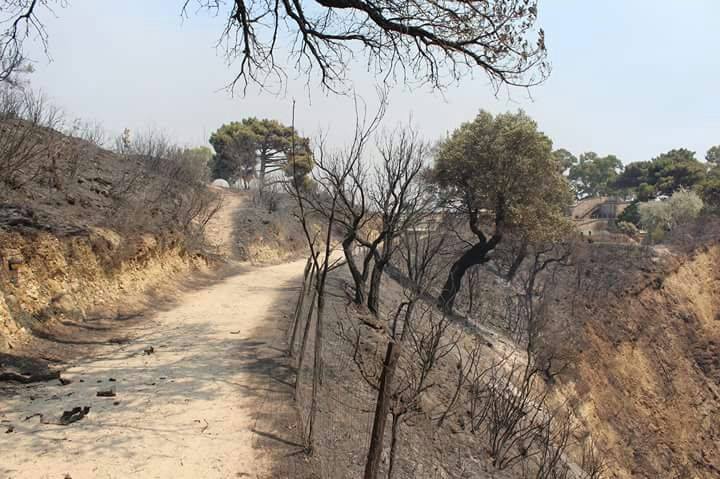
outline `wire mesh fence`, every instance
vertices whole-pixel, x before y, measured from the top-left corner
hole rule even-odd
[[[322,478],[353,478],[362,477],[370,443],[377,392],[364,381],[353,359],[353,346],[345,334],[354,318],[347,311],[349,301],[344,293],[345,280],[339,272],[329,278],[326,312],[323,318],[322,375],[313,445],[313,454],[319,461]],[[452,453],[446,454],[441,444],[436,444],[430,439],[433,433],[414,423],[412,434],[401,434],[400,439],[404,452],[396,460],[394,478],[444,478],[450,476],[441,464],[451,460]],[[311,323],[302,361],[302,368],[297,370],[298,392],[297,405],[306,437],[311,410],[312,384],[315,367],[314,358],[316,315],[314,306]],[[314,292],[308,290],[299,319],[300,323],[293,347],[295,353],[294,364],[298,365],[303,335]],[[390,434],[388,426],[384,445],[380,477],[386,477],[389,460]],[[385,342],[379,340],[366,342],[373,350],[368,353],[381,358],[384,353]]]

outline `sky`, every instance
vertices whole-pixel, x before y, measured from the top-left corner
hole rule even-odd
[[[576,154],[588,151],[619,156],[625,163],[649,159],[669,149],[684,147],[697,152],[700,159],[711,145],[720,144],[720,0],[607,0],[601,1],[539,0],[539,24],[545,31],[552,71],[548,81],[529,90],[515,89],[496,95],[483,74],[465,80],[441,93],[425,88],[411,89],[399,84],[392,89],[385,124],[388,128],[411,120],[429,142],[442,137],[484,109],[495,113],[522,108],[533,117],[558,148],[565,148]],[[49,59],[36,44],[29,49],[36,70],[30,77],[32,86],[44,92],[70,116],[99,122],[113,135],[128,127],[133,132],[147,129],[162,130],[179,143],[190,146],[206,144],[210,133],[224,123],[251,116],[273,118],[290,124],[292,98],[296,100],[296,123],[301,133],[313,137],[323,131],[337,147],[349,140],[355,122],[352,99],[323,92],[315,76],[308,87],[305,78],[290,75],[286,93],[280,96],[251,89],[246,95],[231,95],[225,88],[237,72],[238,65],[228,65],[222,52],[214,47],[223,27],[222,19],[200,14],[183,19],[180,14],[182,0],[70,0],[68,7],[45,17],[49,38]],[[373,79],[358,62],[349,74],[354,87],[372,109],[375,102]]]

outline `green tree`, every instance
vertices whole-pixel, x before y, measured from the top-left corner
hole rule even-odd
[[[640,224],[648,233],[650,239],[654,241],[662,239],[666,233],[672,230],[678,226],[693,220],[699,215],[703,207],[703,201],[695,192],[684,190],[678,190],[668,199],[664,201],[650,201],[639,204]]]
[[[553,156],[556,161],[559,165],[560,170],[564,173],[576,164],[578,160],[572,153],[565,149],[559,149],[554,151],[553,152]]]
[[[210,141],[216,152],[213,171],[216,176],[224,174],[226,179],[233,180],[242,179],[247,183],[257,170],[261,189],[266,185],[268,176],[276,172],[283,172],[287,177],[294,173],[303,178],[312,168],[313,163],[308,139],[298,136],[292,129],[275,120],[248,118],[238,122],[233,122],[223,125],[211,135]],[[293,165],[289,160],[294,158]],[[294,156],[292,150],[294,144]]]
[[[213,153],[209,147],[205,146],[198,146],[200,147],[186,148],[181,153],[182,159],[187,162],[192,169],[197,172],[198,178],[202,178],[204,180],[208,180],[210,173],[210,169],[212,165]]]
[[[578,161],[570,167],[569,176],[570,181],[576,192],[576,196],[579,198],[606,196],[610,194],[614,191],[613,185],[618,175],[623,169],[622,163],[616,156],[612,155],[601,157],[593,152],[588,152],[580,155]]]
[[[710,148],[707,152],[705,157],[706,161],[714,167],[720,166],[720,145],[717,145]]]
[[[615,188],[633,190],[642,201],[662,195],[670,195],[681,189],[692,189],[704,180],[706,173],[706,166],[695,158],[695,152],[682,148],[671,150],[658,156],[650,161],[635,162],[627,165],[624,171],[617,179],[614,184]]]
[[[699,186],[698,191],[702,199],[707,207],[715,211],[720,211],[720,165],[711,169],[704,181]]]
[[[624,211],[617,217],[617,223],[629,223],[639,227],[640,224],[639,201],[635,201],[626,207]]]
[[[706,167],[695,158],[695,153],[689,150],[683,148],[672,150],[663,154],[652,160],[655,166],[656,175],[655,176],[656,180],[655,184],[656,190],[659,194],[671,195],[681,189],[691,189],[701,182],[705,178],[706,172]]]
[[[572,199],[569,187],[552,152],[552,141],[539,130],[536,123],[522,111],[496,115],[481,111],[473,121],[463,124],[440,146],[434,167],[435,178],[447,200],[465,217],[470,230],[475,237],[475,241],[452,265],[438,301],[439,306],[451,310],[465,273],[470,267],[490,261],[489,255],[509,232],[534,240],[551,240],[566,231],[569,223],[564,214]]]

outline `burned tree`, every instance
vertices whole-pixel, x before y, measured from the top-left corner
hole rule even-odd
[[[45,95],[5,85],[0,87],[0,172],[0,195],[6,190],[16,190],[44,175],[49,177],[50,183],[56,182],[57,172],[56,157],[66,149],[66,141],[57,136],[44,134],[43,131],[58,129],[62,126],[62,113],[48,103]]]
[[[543,31],[536,28],[537,4],[535,0],[494,0],[482,2],[455,1],[442,3],[422,0],[409,5],[403,2],[387,2],[380,4],[363,0],[339,0],[250,2],[245,0],[233,0],[227,10],[224,3],[214,0],[186,0],[183,11],[208,10],[215,15],[227,16],[228,20],[219,43],[225,46],[228,60],[237,60],[240,64],[235,83],[240,82],[244,90],[250,82],[265,87],[272,83],[283,85],[287,72],[277,61],[276,56],[284,38],[292,38],[290,58],[295,61],[295,69],[308,75],[315,69],[319,70],[321,85],[332,91],[344,91],[351,59],[362,51],[375,74],[385,81],[412,81],[441,88],[477,71],[485,71],[494,86],[509,85],[530,86],[543,81],[549,71]]]
[[[410,231],[398,238],[397,258],[408,279],[404,283],[402,300],[385,317],[381,317],[380,326],[370,325],[374,330],[380,329],[385,342],[384,355],[368,354],[361,349],[366,323],[354,325],[351,333],[343,331],[344,337],[354,346],[353,359],[362,377],[377,392],[371,436],[364,475],[367,479],[378,477],[388,417],[392,417],[391,430],[391,452],[389,474],[392,474],[395,459],[399,446],[399,434],[404,418],[419,411],[418,400],[433,384],[428,377],[439,361],[454,350],[457,337],[450,333],[450,318],[436,310],[433,306],[422,301],[442,266],[434,259],[444,246],[446,237],[441,233],[428,235],[417,231]]]
[[[396,130],[382,138],[378,145],[382,161],[381,165],[376,169],[375,178],[376,185],[371,194],[374,211],[377,216],[379,233],[375,241],[371,243],[358,238],[361,245],[370,249],[373,254],[374,264],[370,279],[370,287],[367,301],[368,307],[374,314],[379,314],[381,280],[385,269],[393,256],[398,238],[409,231],[432,213],[435,199],[430,195],[422,176],[425,167],[424,162],[428,154],[428,145],[420,140],[417,132],[410,128]],[[378,247],[378,240],[383,243]]]
[[[24,53],[24,43],[29,39],[37,39],[46,53],[48,46],[48,35],[42,18],[43,14],[52,14],[54,7],[64,7],[66,4],[65,0],[0,0],[0,36],[0,83],[7,83],[14,84],[17,80],[17,74],[29,68]]]
[[[315,184],[320,193],[309,199],[307,206],[326,219],[332,213],[342,233],[341,245],[354,283],[353,301],[358,305],[366,301],[368,308],[375,314],[379,314],[380,296],[380,283],[384,271],[395,251],[398,238],[429,215],[433,208],[433,198],[428,194],[422,179],[427,149],[426,144],[420,141],[416,132],[410,128],[399,129],[384,136],[378,145],[382,163],[371,172],[367,174],[367,166],[362,157],[368,140],[378,124],[384,110],[382,105],[380,112],[368,122],[358,121],[354,141],[350,147],[330,155],[325,154],[316,158],[317,170],[320,174]],[[337,201],[331,212],[325,198],[337,196]],[[366,295],[367,280],[371,281]]]
[[[355,130],[353,140],[350,146],[329,157],[323,156],[317,161],[317,168],[323,172],[323,189],[331,190],[338,198],[335,214],[336,222],[342,235],[340,242],[354,285],[353,301],[360,305],[366,301],[366,285],[370,269],[370,263],[383,239],[383,235],[371,233],[375,215],[372,206],[372,189],[374,178],[368,172],[368,166],[365,156],[368,143],[383,117],[387,106],[386,93],[381,91],[378,109],[372,117],[368,117],[366,108],[361,112],[360,102],[355,97]],[[328,213],[322,202],[314,202],[310,205],[321,215],[327,217]],[[356,248],[360,244],[366,245],[366,249],[361,255]],[[360,264],[355,256],[361,256]]]
[[[239,62],[239,71],[231,85],[241,84],[244,92],[251,82],[265,88],[280,87],[286,83],[287,69],[276,60],[279,52],[289,50],[294,69],[308,76],[314,71],[319,71],[321,85],[333,92],[345,92],[352,58],[362,54],[376,76],[385,82],[400,81],[443,88],[477,72],[485,72],[496,90],[505,85],[526,87],[538,84],[546,78],[550,69],[543,30],[537,27],[537,0],[491,0],[482,2],[454,1],[442,3],[426,0],[415,2],[410,7],[404,2],[387,2],[380,4],[364,0],[269,1],[265,2],[204,0],[185,0],[182,6],[182,16],[202,11],[227,19],[217,45],[225,49],[227,60]],[[47,52],[48,36],[40,14],[66,5],[65,0],[1,0],[0,5],[0,22],[7,26],[0,36],[1,78],[22,65],[24,42],[29,38],[37,38]]]

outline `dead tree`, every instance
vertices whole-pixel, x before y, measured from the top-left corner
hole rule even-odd
[[[0,5],[0,20],[3,30],[0,30],[0,83],[14,83],[17,74],[27,67],[24,51],[24,43],[29,39],[38,41],[47,55],[48,49],[48,34],[41,16],[48,14],[52,14],[55,7],[64,7],[66,4],[65,0],[1,0]]]
[[[308,208],[326,219],[332,214],[343,235],[341,242],[354,285],[354,302],[361,304],[365,299],[366,284],[370,275],[370,284],[366,302],[369,308],[374,314],[379,314],[380,294],[380,283],[383,273],[395,250],[397,238],[431,212],[432,200],[421,181],[427,149],[426,145],[419,140],[417,133],[410,128],[396,130],[385,137],[379,145],[383,165],[377,167],[370,178],[365,172],[362,155],[369,137],[382,117],[385,101],[381,96],[381,108],[369,122],[356,120],[355,140],[349,149],[331,154],[323,154],[316,157],[316,185],[319,192],[307,198]],[[357,260],[357,248],[360,252],[361,265]],[[333,197],[337,199],[332,206],[328,199]]]
[[[530,245],[526,267],[516,275],[519,291],[514,301],[516,330],[515,340],[525,346],[528,358],[533,360],[547,381],[553,381],[555,376],[561,373],[567,365],[567,361],[563,354],[559,354],[559,344],[569,339],[566,328],[555,323],[559,320],[553,316],[548,305],[553,291],[557,284],[557,275],[560,269],[568,267],[571,263],[575,244],[571,236],[564,241],[552,243]]]
[[[528,479],[574,479],[566,455],[574,431],[573,427],[572,418],[568,412],[564,411],[564,405],[547,412],[545,416],[539,434],[535,437],[535,450],[529,451],[528,458],[532,460],[526,462],[525,475]]]
[[[528,86],[543,80],[548,72],[543,31],[534,29],[537,13],[536,1],[518,0],[497,0],[477,3],[455,2],[440,4],[430,1],[415,2],[409,12],[404,3],[386,3],[381,5],[368,1],[339,0],[255,2],[240,0],[226,3],[213,0],[186,0],[183,13],[195,8],[228,18],[220,44],[226,45],[228,58],[239,61],[239,72],[235,80],[245,88],[251,82],[267,87],[269,83],[283,84],[286,77],[285,69],[277,62],[276,55],[282,38],[294,38],[293,44],[289,46],[296,69],[308,75],[315,69],[319,70],[321,84],[332,91],[344,91],[351,59],[361,51],[382,81],[412,81],[441,88],[475,71],[485,71],[496,88],[504,84]]]
[[[436,278],[441,265],[433,260],[446,242],[444,234],[434,236],[410,230],[399,241],[403,265],[409,281],[404,289],[404,300],[397,308],[388,325],[388,341],[377,384],[377,397],[370,443],[364,475],[365,479],[374,479],[378,477],[388,414],[393,416],[391,449],[396,452],[401,417],[416,408],[418,397],[429,388],[427,381],[429,373],[441,358],[450,353],[454,343],[444,343],[443,339],[449,326],[449,319],[443,315],[438,319],[432,306],[418,304]],[[409,342],[411,346],[403,360],[404,380],[399,383],[395,380],[403,351],[407,348]],[[429,319],[424,324],[420,324],[425,316]],[[363,362],[356,362],[363,370]]]
[[[394,131],[387,135],[379,142],[378,147],[383,163],[376,169],[375,176],[376,185],[371,195],[375,214],[377,214],[382,244],[374,253],[374,260],[367,303],[369,309],[375,314],[379,314],[381,281],[385,268],[389,263],[396,249],[398,238],[411,229],[417,226],[432,213],[434,201],[422,179],[422,175],[429,150],[428,145],[420,140],[418,132],[409,127]],[[368,248],[378,247],[374,244],[359,240],[361,245]]]
[[[386,92],[381,90],[379,94],[379,106],[373,117],[368,117],[367,110],[355,96],[355,133],[351,145],[328,158],[322,157],[316,161],[316,166],[323,174],[324,187],[338,196],[335,218],[337,224],[342,232],[341,246],[354,284],[354,292],[353,301],[357,304],[363,304],[366,300],[366,286],[370,262],[383,239],[381,233],[373,236],[369,230],[375,215],[371,209],[370,186],[371,179],[368,174],[368,166],[364,158],[368,142],[384,116],[387,105]],[[317,213],[327,217],[328,213],[324,207],[323,201],[311,203]],[[366,245],[366,250],[361,256],[361,265],[358,264],[356,246],[360,242]]]
[[[5,86],[0,87],[0,172],[0,189],[19,189],[44,173],[52,173],[52,163],[64,143],[59,135],[55,135],[47,130],[58,130],[63,122],[61,111],[49,104],[45,96],[28,90]]]
[[[317,290],[314,282],[316,271],[314,261],[311,267],[311,276],[309,286],[311,286],[310,293],[311,302],[306,316],[303,334],[296,368],[297,372],[295,385],[294,398],[296,402],[300,399],[300,377],[304,364],[306,347],[310,334],[315,305],[317,304]]]
[[[329,272],[339,264],[332,257],[333,250],[332,239],[339,196],[337,190],[331,187],[324,170],[320,169],[313,170],[312,177],[317,188],[307,188],[302,177],[297,172],[294,154],[296,150],[294,143],[291,147],[290,165],[293,175],[288,190],[297,205],[296,214],[304,233],[315,275],[313,286],[314,291],[315,319],[314,353],[312,393],[306,440],[307,453],[313,453],[315,424],[318,407],[318,399],[323,370],[322,348],[323,342],[323,321],[325,305],[325,290]],[[320,142],[316,156],[319,164],[328,163],[325,145]],[[327,216],[321,217],[312,214],[317,206],[322,204]],[[307,334],[309,330],[311,319],[309,314],[305,328]],[[296,383],[296,396],[299,385],[299,369]],[[294,103],[293,105],[293,132],[294,130]],[[304,356],[304,350],[302,350],[300,361]],[[315,227],[321,224],[321,228]]]
[[[228,61],[238,60],[240,66],[231,86],[241,83],[244,92],[251,82],[263,88],[282,87],[287,77],[285,67],[277,61],[278,51],[288,50],[295,69],[309,77],[312,71],[319,71],[320,83],[330,91],[345,92],[352,58],[362,54],[379,79],[387,83],[395,81],[425,84],[441,89],[477,72],[484,72],[496,90],[505,85],[528,87],[542,82],[549,73],[544,31],[537,27],[537,0],[494,0],[477,3],[460,1],[442,4],[427,0],[415,2],[411,11],[403,2],[378,4],[365,0],[318,0],[314,2],[283,0],[268,2],[201,0],[184,0],[181,15],[203,10],[227,20],[217,44],[224,47]],[[38,39],[46,53],[48,48],[48,36],[41,16],[67,4],[64,0],[1,0],[0,7],[4,29],[0,34],[0,80],[21,66],[26,39]]]
[[[431,379],[431,375],[440,361],[447,357],[455,350],[460,339],[460,333],[451,329],[451,318],[446,314],[436,311],[434,306],[423,303],[418,306],[415,316],[405,326],[409,331],[398,368],[399,373],[393,388],[390,412],[392,417],[391,432],[391,444],[389,457],[388,478],[393,476],[395,462],[399,449],[399,434],[403,423],[421,411],[420,404],[421,397],[437,385]]]
[[[475,338],[470,348],[457,347],[458,358],[456,366],[457,375],[454,389],[451,398],[443,412],[438,419],[437,428],[442,427],[446,419],[450,417],[456,404],[460,397],[463,390],[468,383],[472,384],[481,382],[484,377],[485,373],[477,370],[482,353],[482,344],[478,338]]]
[[[601,479],[604,477],[607,470],[607,465],[602,455],[598,450],[596,444],[589,436],[582,444],[580,467],[585,474],[585,479]]]

